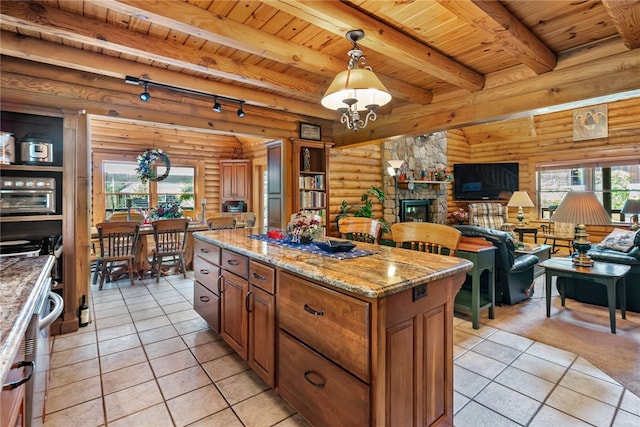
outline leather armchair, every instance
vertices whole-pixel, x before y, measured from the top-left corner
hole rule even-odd
[[[495,300],[497,305],[506,304],[515,304],[532,296],[534,289],[532,285],[534,281],[534,266],[540,261],[537,256],[529,254],[523,255],[516,258],[514,254],[515,245],[512,237],[509,233],[504,231],[470,225],[459,225],[454,227],[461,231],[463,236],[470,237],[481,237],[491,242],[497,249],[495,253],[495,265],[496,275]],[[488,283],[487,272],[484,272],[481,278],[481,289],[488,289]],[[467,277],[464,287],[471,287],[470,277]]]

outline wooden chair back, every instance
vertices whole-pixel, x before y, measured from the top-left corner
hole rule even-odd
[[[99,245],[99,252],[96,256],[96,275],[100,276],[99,290],[101,290],[105,279],[115,267],[121,268],[121,271],[128,274],[132,285],[134,284],[133,279],[134,273],[133,264],[139,233],[140,223],[133,221],[113,221],[100,223],[96,225],[98,233]]]
[[[141,214],[137,212],[131,212],[128,218],[127,212],[115,212],[109,217],[109,222],[120,221],[132,221],[137,222],[141,224],[144,223],[145,217]]]
[[[338,229],[341,234],[341,237],[346,239],[371,243],[378,244],[380,234],[382,226],[378,220],[369,218],[359,217],[342,217],[338,222]]]
[[[236,219],[231,216],[222,216],[218,217],[213,217],[206,220],[209,230],[232,229],[236,227]]]
[[[397,247],[404,247],[409,246],[409,249],[440,254],[447,254],[455,257],[461,236],[460,231],[452,227],[440,224],[421,222],[403,222],[401,223],[396,223],[391,226],[392,237]]]
[[[187,239],[189,222],[188,218],[181,218],[179,219],[165,219],[157,220],[152,222],[155,246],[153,250],[152,271],[156,271],[156,282],[158,282],[162,267],[178,267],[186,279],[186,267],[184,261],[184,253]]]

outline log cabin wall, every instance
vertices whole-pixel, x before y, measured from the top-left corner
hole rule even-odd
[[[197,194],[198,200],[205,196],[207,200],[207,217],[220,211],[220,175],[219,160],[243,158],[243,145],[236,137],[217,135],[209,131],[164,125],[156,123],[136,122],[95,116],[90,118],[90,137],[93,183],[101,183],[101,162],[95,159],[104,158],[116,160],[127,154],[136,156],[148,148],[161,149],[167,153],[170,159],[178,158],[184,161],[197,161],[204,162],[204,195]],[[92,226],[103,220],[104,206],[102,190],[99,185],[94,185],[92,189],[93,206],[92,213]],[[195,202],[196,214],[201,215],[201,203]],[[250,152],[252,157],[260,155],[260,150]]]
[[[536,186],[536,167],[542,167],[546,164],[582,164],[604,160],[612,160],[621,159],[626,163],[640,160],[640,99],[633,99],[608,103],[608,137],[582,141],[573,142],[573,111],[569,110],[543,115],[494,123],[466,128],[455,137],[449,131],[448,152],[448,163],[450,167],[459,162],[519,162],[520,189],[527,191],[534,201]],[[588,230],[591,242],[598,242],[612,230],[613,226],[600,227],[590,226]],[[546,223],[540,217],[537,208],[525,208],[525,215],[531,223],[537,224]],[[449,210],[467,206],[468,202],[455,202],[450,196]],[[510,221],[516,222],[516,209],[509,209]],[[616,227],[626,227],[617,223]]]

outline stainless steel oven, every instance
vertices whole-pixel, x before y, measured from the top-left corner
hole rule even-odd
[[[18,177],[2,176],[0,179],[0,214],[3,216],[14,214],[52,214],[56,213],[56,179],[52,177]]]

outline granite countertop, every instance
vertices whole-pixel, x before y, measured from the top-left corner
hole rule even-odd
[[[247,237],[248,235],[257,233],[257,229],[231,229],[193,233],[197,239],[244,254],[252,258],[284,269],[334,287],[368,297],[377,298],[396,293],[415,286],[472,269],[473,265],[470,261],[461,258],[437,255],[392,247],[355,242],[357,248],[376,252],[375,254],[356,258],[341,260],[290,248]]]
[[[0,379],[4,385],[5,380],[22,341],[36,304],[36,300],[43,287],[49,284],[47,278],[55,260],[52,255],[35,257],[0,257]]]

